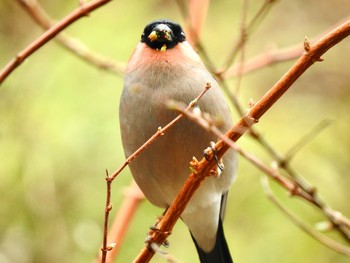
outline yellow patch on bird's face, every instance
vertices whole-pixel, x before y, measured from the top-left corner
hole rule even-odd
[[[157,40],[158,36],[156,31],[152,31],[148,36],[148,37],[150,40],[152,42],[156,40]]]
[[[164,38],[168,40],[168,41],[172,41],[172,37],[170,33],[167,31],[165,32],[164,33]]]
[[[161,51],[166,51],[167,47],[166,44],[163,44],[163,45],[160,50]]]

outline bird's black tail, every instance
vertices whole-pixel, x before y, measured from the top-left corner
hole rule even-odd
[[[196,241],[193,237],[192,235],[191,235],[196,247],[200,260],[201,263],[233,263],[227,243],[225,238],[221,219],[219,219],[218,229],[216,239],[215,245],[211,252],[207,252],[203,251],[198,245]]]

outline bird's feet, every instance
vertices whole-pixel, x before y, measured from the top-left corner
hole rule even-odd
[[[218,158],[217,153],[215,146],[215,144],[212,140],[210,143],[210,147],[204,150],[204,156],[208,162],[213,157],[217,165],[217,169],[211,171],[211,175],[218,177],[221,175],[225,168],[222,159],[221,159]]]

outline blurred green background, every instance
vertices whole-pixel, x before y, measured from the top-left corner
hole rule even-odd
[[[0,262],[92,262],[101,246],[105,193],[104,169],[115,170],[124,160],[118,125],[118,106],[122,85],[122,78],[90,65],[70,53],[54,42],[50,42],[33,55],[10,76],[0,88]],[[350,126],[349,122],[350,84],[349,66],[350,54],[349,38],[324,55],[325,61],[314,66],[296,82],[292,88],[261,120],[257,127],[262,134],[279,152],[284,153],[315,126],[325,119],[332,120],[332,124],[307,145],[292,161],[292,165],[315,187],[328,205],[350,217],[349,193],[350,185]],[[253,263],[296,262],[350,262],[350,259],[321,245],[290,222],[266,197],[260,183],[262,173],[241,158],[238,177],[230,192],[225,224],[226,234],[235,262]],[[140,1],[119,1],[115,0],[69,27],[65,32],[79,39],[93,50],[121,62],[126,62],[138,41],[144,25],[154,19],[163,17],[184,23],[175,1],[166,0]],[[299,0],[295,1],[278,1],[250,38],[246,48],[246,58],[262,53],[269,47],[281,48],[303,42],[305,36],[311,38],[323,32],[335,23],[349,14],[350,2],[346,0],[333,1]],[[221,0],[212,1],[204,27],[203,42],[216,66],[221,66],[239,34],[239,24],[242,1]],[[0,67],[2,67],[21,50],[43,32],[14,0],[2,0],[0,4]],[[117,262],[131,262],[143,245],[148,228],[163,211],[144,201],[137,212],[120,251]],[[243,78],[239,98],[243,105],[248,105],[249,99],[258,100],[293,63],[287,62],[262,69]],[[188,231],[182,222],[178,222],[170,239],[170,253],[181,262],[197,262],[197,256]],[[287,193],[272,183],[272,187],[280,200],[300,217],[312,225],[325,219],[319,212],[296,198],[289,198]],[[60,19],[77,7],[78,1],[63,1],[41,0],[41,4],[53,18]],[[129,171],[125,170],[113,184],[113,216],[117,211],[125,190],[132,180]],[[239,141],[239,145],[268,163],[272,161],[256,142],[246,136]],[[248,14],[250,19],[263,1],[251,1]],[[161,257],[155,256],[153,262],[166,262]],[[330,234],[334,238],[341,241],[338,235]]]

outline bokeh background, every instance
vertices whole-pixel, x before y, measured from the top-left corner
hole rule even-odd
[[[124,161],[118,126],[118,107],[123,78],[90,65],[70,53],[54,42],[50,42],[28,59],[0,87],[0,262],[93,262],[101,245],[105,194],[105,169],[114,170]],[[335,47],[324,56],[325,61],[314,66],[299,79],[292,88],[261,120],[257,128],[279,153],[285,153],[304,135],[323,120],[331,120],[331,124],[297,154],[292,162],[293,167],[313,185],[327,204],[350,217],[350,135],[350,76],[349,72],[350,44],[349,38]],[[350,259],[320,244],[288,220],[266,197],[260,183],[263,174],[241,157],[238,177],[230,192],[225,224],[226,234],[235,262],[253,263],[266,262],[319,262],[350,262]],[[115,0],[69,27],[65,32],[79,39],[96,52],[125,63],[136,45],[145,24],[157,18],[164,17],[183,23],[176,1],[164,0],[140,1],[121,1]],[[256,27],[245,48],[247,59],[272,47],[281,48],[303,43],[305,35],[312,39],[349,14],[350,2],[346,0],[333,1],[300,0],[296,1],[278,1],[264,20]],[[203,31],[203,43],[216,66],[221,66],[239,35],[239,25],[242,1],[219,0],[211,2]],[[43,32],[14,0],[1,0],[0,5],[0,67],[2,67],[21,50]],[[144,201],[138,210],[121,248],[117,262],[131,262],[143,245],[148,228],[163,211]],[[248,105],[249,99],[258,100],[293,63],[291,61],[264,68],[244,77],[241,84],[239,99],[242,105]],[[170,239],[170,253],[181,262],[197,262],[197,256],[188,231],[182,222],[178,222]],[[318,211],[298,199],[288,197],[287,193],[272,183],[272,187],[283,204],[312,226],[325,220]],[[77,7],[78,1],[63,1],[41,0],[41,4],[52,17],[58,20]],[[126,169],[113,184],[113,216],[117,212],[126,188],[131,182],[130,172]],[[269,164],[272,160],[254,140],[246,136],[239,141],[239,145]],[[249,2],[248,18],[251,18],[263,1]],[[161,257],[155,256],[153,262],[166,262]],[[329,234],[336,239],[342,241],[337,234]],[[234,78],[230,83],[234,87],[236,83]]]

